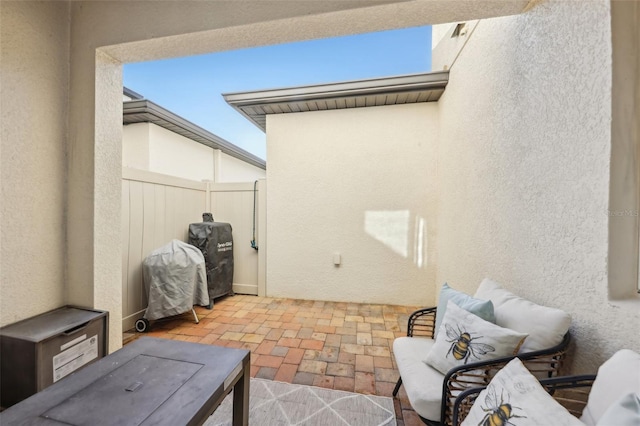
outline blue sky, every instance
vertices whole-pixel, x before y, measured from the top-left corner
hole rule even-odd
[[[431,71],[431,26],[404,29],[231,51],[167,60],[127,64],[124,67],[124,85],[143,95],[148,99],[248,151],[262,158],[266,158],[266,138],[264,133],[228,105],[222,97],[222,93],[294,86],[426,72]]]

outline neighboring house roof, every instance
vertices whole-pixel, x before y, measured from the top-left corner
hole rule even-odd
[[[126,87],[124,87],[123,90],[123,94],[133,100],[144,99],[144,96]]]
[[[225,101],[259,128],[266,132],[266,114],[275,114],[365,107],[438,101],[448,82],[449,71],[436,72],[323,84],[285,88],[229,93],[223,94]]]
[[[197,142],[215,149],[219,149],[224,153],[246,162],[262,169],[266,169],[266,161],[248,152],[226,140],[210,132],[158,105],[129,90],[129,92],[139,96],[142,98],[123,102],[123,124],[143,123],[147,122],[152,123]],[[124,94],[130,97],[132,96],[127,93],[128,89],[124,88]]]

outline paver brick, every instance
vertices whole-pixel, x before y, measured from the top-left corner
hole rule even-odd
[[[328,334],[325,340],[325,347],[331,346],[332,347],[339,347],[341,343],[342,339],[341,338],[342,336],[334,334]]]
[[[264,335],[257,334],[253,334],[249,333],[250,334],[245,334],[240,340],[244,342],[251,343],[261,343],[264,339]]]
[[[390,351],[388,347],[374,346],[365,346],[364,349],[365,354],[375,356],[391,356]]]
[[[264,342],[263,340],[255,351],[256,354],[268,355],[272,352],[276,345],[276,341],[264,340]]]
[[[314,386],[332,389],[334,385],[334,377],[332,376],[316,376],[314,377],[313,386]]]
[[[267,367],[260,367],[255,377],[270,380],[274,380],[274,378],[278,370],[277,368]]]
[[[365,352],[365,346],[356,344],[342,344],[340,347],[341,351],[354,354],[364,354]]]
[[[265,339],[272,340],[278,341],[282,336],[283,337],[284,330],[282,329],[272,329],[266,334]]]
[[[374,372],[374,357],[367,355],[356,355],[356,359],[355,368],[356,371],[367,372]]]
[[[221,337],[221,339],[227,340],[240,341],[240,340],[244,335],[244,333],[241,333],[228,331],[224,333]]]
[[[283,362],[286,363],[299,364],[303,358],[305,351],[305,350],[297,348],[289,348],[289,349],[286,356],[285,357]]]
[[[286,338],[284,337],[278,340],[278,346],[283,346],[293,348],[297,348],[299,347],[302,340],[301,339],[293,338]]]
[[[386,368],[390,369],[393,368],[393,364],[391,358],[392,357],[379,356],[375,356],[373,357],[374,367],[377,368]]]
[[[355,372],[355,387],[354,391],[358,393],[369,394],[375,394],[375,378],[373,373],[361,372]]]
[[[324,346],[324,342],[319,340],[307,339],[305,339],[300,342],[299,347],[303,349],[308,349],[321,350]]]
[[[298,371],[294,377],[292,383],[296,384],[309,385],[313,385],[313,383],[317,375],[311,373]]]
[[[333,376],[354,377],[354,366],[349,364],[344,364],[335,362],[333,363],[328,363],[326,369],[326,375]]]
[[[353,392],[355,387],[355,379],[350,377],[344,377],[336,376],[334,379],[334,389],[346,391]]]
[[[358,323],[357,322],[356,327],[357,332],[367,332],[367,333],[371,332],[372,328],[370,323]]]
[[[291,364],[282,364],[275,375],[274,380],[279,381],[290,383],[292,382],[295,375],[297,371],[297,365]]]
[[[323,350],[318,353],[317,359],[321,361],[330,362],[337,362],[339,357],[339,352],[340,354],[339,348],[335,347],[325,347]]]
[[[327,363],[325,362],[309,360],[302,360],[299,365],[298,371],[316,374],[325,375],[327,368]]]
[[[396,383],[399,377],[399,375],[397,371],[393,369],[383,368],[375,368],[375,377],[376,381]]]
[[[290,348],[279,346],[275,346],[272,350],[270,354],[276,356],[286,357],[290,349]]]
[[[265,367],[279,368],[283,361],[284,358],[270,355],[258,355],[253,362],[253,364],[258,366]]]
[[[357,336],[357,344],[360,345],[371,345],[372,343],[372,337],[370,333],[362,333],[358,332],[356,338]]]

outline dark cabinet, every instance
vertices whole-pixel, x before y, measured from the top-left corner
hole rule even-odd
[[[6,408],[13,405],[42,390],[77,370],[105,356],[108,351],[108,312],[70,306],[66,306],[61,308],[0,328],[0,387],[1,405]]]

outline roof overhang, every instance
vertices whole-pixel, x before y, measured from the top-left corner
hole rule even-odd
[[[224,153],[246,162],[262,169],[266,169],[266,161],[240,148],[228,141],[200,127],[193,123],[146,99],[141,99],[123,102],[123,124],[144,123],[152,123],[178,134],[212,148],[221,150]]]
[[[254,91],[229,93],[223,94],[225,101],[259,128],[266,132],[266,115],[324,110],[329,110],[390,105],[438,101],[448,82],[449,71],[435,72],[324,84]]]

